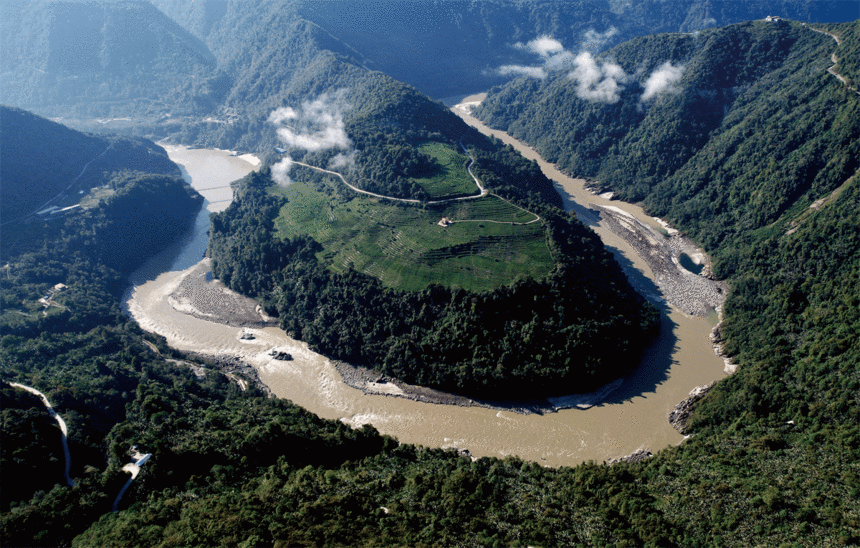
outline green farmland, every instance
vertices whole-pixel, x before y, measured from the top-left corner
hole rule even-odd
[[[459,152],[448,145],[436,142],[428,142],[417,147],[419,151],[433,159],[437,167],[436,171],[431,176],[412,179],[428,193],[433,200],[442,199],[452,196],[461,196],[478,194],[477,186],[465,167],[470,161],[469,157]]]
[[[514,224],[534,221],[537,217],[492,195],[483,198],[458,201],[443,205],[422,207],[362,196],[358,196],[344,202],[333,199],[303,183],[297,182],[286,188],[274,186],[268,189],[289,199],[274,224],[283,239],[307,233],[325,247],[318,257],[336,271],[343,271],[350,267],[378,278],[387,286],[419,291],[432,282],[475,291],[486,291],[510,283],[520,276],[543,277],[554,268],[554,261],[548,249],[542,223]],[[438,225],[443,216],[455,222],[445,227]]]

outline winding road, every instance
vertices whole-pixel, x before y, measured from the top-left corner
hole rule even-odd
[[[113,504],[112,509],[113,512],[117,512],[122,498],[129,487],[139,474],[143,465],[151,458],[152,454],[142,454],[137,451],[135,446],[132,454],[133,462],[127,464],[123,466],[122,470],[131,474],[131,476],[120,490]]]
[[[471,161],[467,167],[467,171],[472,178],[479,190],[479,194],[462,197],[431,201],[423,201],[415,199],[408,199],[378,194],[361,189],[349,183],[340,173],[297,161],[291,160],[294,164],[336,176],[349,188],[358,193],[378,198],[405,203],[436,205],[481,198],[491,195],[496,197],[510,205],[535,217],[533,220],[526,222],[500,221],[489,219],[449,220],[449,224],[468,222],[486,222],[499,224],[520,225],[528,225],[540,221],[541,217],[534,213],[512,203],[508,200],[496,194],[490,193],[481,183],[471,170],[475,160],[461,140],[460,145]]]
[[[838,64],[838,59],[835,50],[831,55],[831,61],[835,64],[827,69],[829,73],[838,79],[849,89],[860,95],[860,91],[857,90],[857,88],[851,87],[846,79],[835,70]],[[834,39],[838,47],[841,43],[841,40],[837,35],[818,29],[811,27],[807,27],[818,33],[824,34]]]
[[[40,397],[45,408],[57,422],[61,431],[61,440],[64,452],[65,462],[64,474],[67,485],[71,487],[76,486],[70,476],[71,458],[67,440],[67,427],[65,422],[61,416],[55,411],[45,395],[37,389],[15,382],[9,384],[14,387],[19,388],[36,395]]]
[[[57,194],[41,206],[37,208],[31,213],[25,215],[19,218],[4,222],[0,226],[4,226],[13,223],[18,222],[34,215],[48,206],[66,192],[70,190],[84,174],[92,163],[103,156],[111,149],[112,145],[108,145],[101,154],[91,160],[86,164],[84,166],[82,170],[71,182],[66,188]]]

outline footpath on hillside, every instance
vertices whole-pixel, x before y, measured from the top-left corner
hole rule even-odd
[[[838,64],[838,59],[835,50],[831,55],[831,60],[834,64],[826,70],[838,79],[849,89],[860,95],[860,91],[856,88],[851,86],[845,77],[844,77],[835,70]],[[823,30],[817,29],[803,24],[808,28],[816,32],[830,36],[836,43],[838,47],[841,43],[840,38],[836,35]]]

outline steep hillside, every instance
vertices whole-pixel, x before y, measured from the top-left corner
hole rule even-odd
[[[130,273],[143,258],[164,247],[186,229],[191,216],[199,205],[200,197],[185,183],[177,166],[171,162],[162,148],[142,138],[107,137],[84,134],[20,109],[0,107],[0,124],[4,137],[0,146],[3,227],[0,254],[5,262],[17,258],[21,253],[50,241],[74,254],[83,245],[98,254],[104,263],[121,272]]]
[[[631,371],[656,328],[657,312],[633,291],[617,264],[593,232],[560,209],[560,197],[535,165],[476,132],[440,104],[378,73],[367,73],[350,88],[278,110],[272,116],[284,146],[259,173],[246,177],[231,207],[214,217],[209,250],[216,276],[234,290],[257,297],[270,312],[279,315],[282,327],[328,356],[366,366],[403,381],[488,399],[536,398],[590,391]]]
[[[577,174],[594,179],[596,188],[614,191],[620,198],[643,202],[652,214],[667,218],[718,254],[718,272],[725,276],[736,270],[731,256],[737,244],[753,232],[771,225],[788,213],[795,215],[837,188],[860,167],[860,97],[827,71],[837,43],[830,37],[797,23],[750,22],[692,35],[666,35],[637,39],[609,51],[595,63],[619,68],[618,91],[607,100],[586,95],[575,71],[562,71],[541,81],[523,79],[493,91],[476,114],[535,145],[546,157]],[[857,23],[833,26],[833,32],[856,33]]]
[[[89,131],[117,131],[202,145],[263,151],[271,147],[274,134],[264,121],[272,109],[353,84],[345,66],[380,71],[437,98],[484,90],[505,82],[536,57],[532,41],[549,35],[568,51],[598,51],[632,37],[659,31],[691,31],[746,19],[763,17],[775,9],[780,15],[810,20],[845,21],[856,15],[851,2],[788,0],[776,4],[756,1],[730,2],[675,0],[544,2],[514,0],[418,2],[396,0],[329,2],[297,0],[210,0],[191,2],[160,0],[153,2],[111,1],[92,2],[54,1],[20,2],[6,0],[3,5],[0,102],[28,109]]]
[[[7,137],[0,140],[0,156],[4,160],[0,166],[0,178],[4,183],[0,192],[2,199],[0,214],[4,225],[31,215],[52,205],[62,208],[78,203],[82,195],[108,182],[115,171],[144,171],[149,173],[179,176],[178,168],[166,156],[163,149],[146,140],[84,134],[20,109],[0,106],[0,132]]]
[[[3,57],[0,61],[0,102],[33,110],[42,115],[107,119],[151,116],[156,117],[173,110],[185,110],[182,102],[193,79],[213,70],[217,61],[203,43],[147,2],[137,1],[100,2],[44,1],[24,2],[4,1],[1,29]]]
[[[250,3],[217,0],[189,3],[172,0],[155,0],[154,4],[205,41],[221,59],[231,58],[239,48],[233,48],[223,31],[246,29],[251,24],[261,24],[270,30],[271,44],[284,45],[269,23],[293,14],[309,22],[328,38],[325,48],[338,53],[367,68],[381,71],[435,98],[480,91],[508,79],[497,71],[500,66],[522,64],[530,55],[521,45],[540,36],[553,36],[569,49],[585,48],[596,51],[639,35],[671,31],[687,32],[775,14],[807,21],[845,21],[857,16],[846,2],[759,1],[706,2],[699,0],[608,2],[601,0],[580,0],[576,2],[523,2],[508,0],[473,2],[465,0],[424,1],[392,0],[321,2],[310,0],[254,0],[252,9],[238,9]]]

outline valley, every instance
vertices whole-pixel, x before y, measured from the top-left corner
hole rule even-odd
[[[0,2],[0,88],[0,110],[0,436],[0,542],[12,546],[691,546],[852,546],[860,543],[860,338],[860,163],[857,0],[779,3],[658,0],[555,2],[500,0],[463,1],[161,0],[134,2]],[[481,90],[487,93],[447,102],[430,99]],[[68,427],[65,448],[60,442],[59,416]]]
[[[279,397],[288,399],[322,417],[340,420],[354,427],[368,424],[402,441],[426,446],[466,448],[474,457],[514,455],[550,466],[571,465],[590,460],[602,461],[622,457],[642,448],[653,450],[682,442],[683,438],[668,422],[669,411],[695,387],[723,377],[722,362],[714,353],[708,337],[713,324],[706,318],[692,316],[672,307],[665,307],[659,340],[649,348],[639,368],[612,391],[576,401],[583,409],[562,409],[546,414],[517,414],[518,408],[552,408],[545,402],[480,402],[461,398],[458,405],[439,405],[390,395],[409,395],[410,387],[373,377],[358,384],[363,390],[343,384],[337,363],[315,352],[275,327],[247,326],[228,315],[214,321],[171,303],[170,297],[190,274],[200,279],[209,275],[185,262],[168,268],[173,274],[158,275],[154,283],[138,284],[126,303],[132,315],[145,328],[165,337],[170,345],[178,349],[228,358],[239,357],[256,368],[262,380]],[[170,148],[171,156],[184,167],[195,187],[202,189],[223,184],[206,166],[227,153]],[[661,301],[653,273],[630,245],[607,231],[605,236],[627,266],[628,276],[650,287],[656,302]],[[582,189],[582,182],[565,179],[559,190],[570,208],[583,208],[595,197]],[[296,181],[285,190],[290,193],[309,191]],[[291,354],[290,362],[272,358],[273,351]],[[253,340],[241,340],[242,333],[253,333]],[[181,256],[194,257],[194,252],[180,252]],[[233,308],[222,301],[221,310]],[[217,200],[222,210],[227,203]]]

